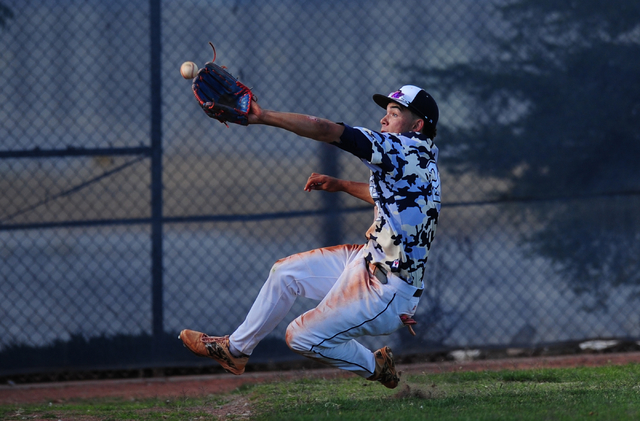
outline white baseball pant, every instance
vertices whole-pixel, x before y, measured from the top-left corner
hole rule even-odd
[[[259,342],[269,334],[288,313],[298,295],[320,301],[319,305],[295,319],[288,327],[286,333],[286,342],[291,349],[305,356],[366,378],[371,376],[375,369],[375,359],[373,353],[354,339],[364,335],[376,336],[389,334],[404,326],[399,316],[404,315],[414,316],[419,299],[413,296],[417,289],[392,274],[388,274],[388,282],[384,285],[371,273],[364,258],[363,245],[341,245],[293,255],[276,262],[245,320],[230,337],[231,346],[249,356]]]

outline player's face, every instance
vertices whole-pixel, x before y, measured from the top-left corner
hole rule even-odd
[[[380,120],[381,126],[381,132],[394,133],[402,133],[414,130],[415,117],[408,108],[402,106],[394,102],[390,102],[387,106],[386,111],[386,115]]]

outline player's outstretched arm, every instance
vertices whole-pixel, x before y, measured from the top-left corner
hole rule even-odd
[[[259,124],[272,126],[284,129],[304,137],[327,143],[339,143],[345,127],[329,120],[307,115],[262,109],[255,100],[252,103],[248,117],[249,124]]]
[[[329,192],[344,192],[373,205],[374,201],[371,197],[368,183],[357,182],[339,179],[325,175],[316,173],[312,173],[308,179],[304,188],[304,190],[309,192],[312,190],[323,190]]]

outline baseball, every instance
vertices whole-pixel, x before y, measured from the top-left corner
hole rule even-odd
[[[180,72],[183,78],[188,79],[193,79],[196,75],[198,71],[199,70],[197,65],[194,62],[188,61],[186,62],[185,62],[181,65]]]

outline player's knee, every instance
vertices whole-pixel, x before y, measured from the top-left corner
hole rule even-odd
[[[300,293],[296,284],[294,272],[290,268],[286,259],[282,259],[273,264],[266,283],[270,283],[273,287],[278,288],[283,291],[287,290],[290,294],[299,295]]]
[[[273,264],[270,272],[271,274],[280,273],[286,273],[290,271],[290,267],[295,263],[292,255],[288,257],[284,258],[278,260]]]
[[[304,339],[304,337],[301,333],[298,325],[295,320],[286,328],[285,340],[288,347],[295,352],[300,353],[304,353],[308,351],[310,347],[309,346]]]

